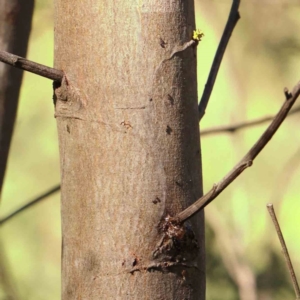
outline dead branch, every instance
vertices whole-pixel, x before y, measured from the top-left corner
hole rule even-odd
[[[243,122],[231,125],[225,126],[220,126],[218,127],[205,129],[200,131],[201,137],[208,135],[223,133],[229,132],[227,133],[234,133],[239,130],[242,129],[262,124],[269,121],[273,120],[275,116],[267,116],[258,119],[246,122]],[[300,107],[297,107],[289,112],[288,117],[296,113],[300,112]]]
[[[247,168],[251,166],[253,161],[270,140],[273,136],[285,118],[298,97],[300,93],[300,81],[293,89],[292,93],[288,93],[287,97],[284,103],[279,111],[269,126],[262,135],[259,139],[249,151],[242,159],[223,179],[213,186],[213,187],[209,192],[199,199],[193,204],[178,214],[173,218],[175,222],[181,223],[185,221],[202,209],[212,201],[231,183]]]
[[[205,113],[211,93],[213,89],[218,72],[222,60],[228,43],[232,33],[240,17],[238,9],[239,9],[240,0],[233,0],[232,5],[226,26],[225,27],[224,31],[213,61],[207,81],[198,107],[199,115],[199,120],[200,122]]]
[[[62,80],[64,74],[63,71],[59,70],[31,61],[19,56],[3,51],[0,50],[0,61],[17,68],[22,69],[52,80],[61,82],[60,81]]]
[[[300,299],[300,291],[297,279],[294,270],[285,242],[280,226],[277,219],[273,205],[274,204],[269,203],[268,205],[267,203],[267,208],[270,215],[278,236],[282,249],[283,254],[287,264],[288,268],[292,281],[296,297],[296,299]]]
[[[60,185],[58,185],[56,186],[50,190],[42,194],[36,198],[30,201],[26,204],[15,211],[11,213],[7,216],[1,219],[0,221],[0,225],[2,225],[9,220],[15,216],[22,212],[28,208],[32,207],[35,204],[39,202],[49,196],[60,190]]]

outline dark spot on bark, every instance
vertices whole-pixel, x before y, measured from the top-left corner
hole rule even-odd
[[[165,48],[167,43],[161,38],[160,39],[159,43],[162,48]]]
[[[168,125],[167,124],[166,132],[169,136],[170,135],[172,131],[171,127]]]
[[[122,266],[126,265],[125,264],[125,258],[122,262]]]
[[[99,263],[98,261],[97,254],[96,254],[92,251],[90,251],[87,255],[83,263],[84,272],[85,270],[88,273],[92,271],[97,267]]]
[[[182,184],[177,181],[175,181],[176,185],[180,187],[183,187],[183,184]]]
[[[137,258],[134,258],[132,265],[133,267],[137,265],[138,261]]]
[[[167,97],[171,105],[174,105],[174,98],[169,94],[168,93]]]
[[[68,286],[67,291],[67,295],[68,297],[72,297],[74,295],[74,291],[73,288]]]
[[[152,202],[155,204],[162,202],[161,201],[157,196]]]
[[[66,128],[68,133],[70,133],[70,128],[67,124]]]
[[[154,100],[151,98],[148,100],[151,102]]]

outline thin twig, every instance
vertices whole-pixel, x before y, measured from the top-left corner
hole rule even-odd
[[[251,166],[253,161],[256,157],[266,145],[275,133],[287,115],[293,104],[294,104],[300,93],[300,81],[293,89],[292,94],[291,92],[286,100],[277,114],[269,126],[262,135],[259,139],[249,151],[242,159],[223,179],[213,186],[213,187],[209,192],[199,199],[193,204],[184,210],[174,217],[174,221],[181,223],[185,221],[202,209],[218,196],[228,185],[232,182],[247,168]]]
[[[205,87],[203,94],[198,107],[199,115],[199,121],[202,119],[205,113],[211,93],[213,89],[220,65],[222,60],[228,43],[232,33],[240,17],[238,9],[239,9],[240,0],[233,0],[232,5],[226,26],[225,27],[222,37],[215,55],[210,71]]]
[[[41,76],[55,81],[59,81],[59,83],[62,79],[64,74],[62,70],[58,70],[26,59],[10,53],[3,51],[0,50],[0,61],[10,65],[14,67],[28,71]]]
[[[207,135],[223,133],[229,132],[227,133],[234,133],[239,130],[242,129],[262,124],[263,123],[273,120],[275,116],[267,116],[258,119],[246,122],[243,122],[231,125],[205,129],[200,131],[201,137]],[[300,112],[300,107],[297,107],[289,112],[288,116],[290,116],[296,113]]]
[[[30,201],[25,205],[21,207],[7,216],[1,219],[0,221],[0,225],[2,225],[6,222],[12,218],[30,207],[44,199],[60,190],[60,185],[58,185],[34,199]]]
[[[298,283],[290,257],[282,233],[280,226],[277,219],[273,205],[274,204],[269,203],[268,205],[267,203],[267,208],[272,220],[276,230],[279,240],[280,241],[284,257],[285,258],[292,281],[296,297],[296,299],[300,299],[300,291]]]

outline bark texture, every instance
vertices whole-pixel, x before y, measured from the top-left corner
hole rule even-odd
[[[0,11],[1,15],[0,22],[0,49],[24,57],[26,57],[29,36],[31,29],[31,23],[34,5],[34,0],[0,0]],[[0,193],[1,193],[5,172],[10,145],[15,121],[21,84],[22,80],[23,72],[4,64],[0,64],[0,140]]]
[[[192,47],[183,48],[191,39],[195,25],[193,0],[91,1],[55,0],[55,68],[63,70],[66,75],[61,84],[54,83],[54,98],[60,145],[62,189],[62,299],[149,299],[178,300],[205,299],[204,232],[203,215],[199,214],[188,224],[172,228],[162,221],[169,215],[173,216],[202,195],[199,133],[198,122],[196,73],[196,49]]]

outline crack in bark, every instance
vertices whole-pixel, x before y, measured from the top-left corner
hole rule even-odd
[[[198,271],[200,270],[196,264],[191,264],[180,262],[151,262],[151,263],[147,265],[137,266],[128,271],[128,273],[134,274],[136,272],[142,272],[149,271],[147,272],[156,271],[166,273],[171,271],[173,270],[170,269],[174,269],[173,271],[181,271],[186,269],[187,268],[193,268]]]

